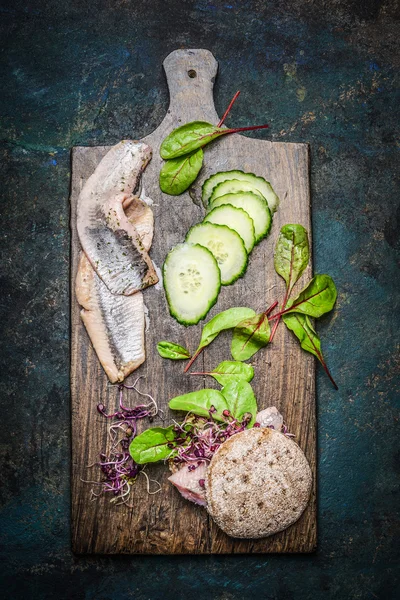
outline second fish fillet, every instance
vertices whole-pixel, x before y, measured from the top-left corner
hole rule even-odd
[[[76,282],[76,294],[78,302],[82,306],[81,317],[100,361],[108,377],[112,383],[121,382],[133,371],[145,361],[145,341],[144,337],[145,321],[143,294],[139,292],[131,296],[115,295],[111,293],[93,269],[84,252],[82,251],[79,264]]]

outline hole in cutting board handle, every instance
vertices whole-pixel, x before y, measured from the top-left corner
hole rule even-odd
[[[188,69],[188,74],[189,78],[195,78],[197,77],[197,73],[194,69],[190,69],[189,71]]]

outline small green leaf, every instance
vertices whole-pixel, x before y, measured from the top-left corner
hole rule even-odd
[[[267,128],[269,125],[261,125],[237,128],[225,128],[217,127],[209,123],[201,121],[194,121],[179,127],[172,131],[163,141],[160,148],[160,156],[165,160],[176,158],[190,153],[199,148],[201,148],[220,136],[247,131]]]
[[[274,254],[274,264],[276,272],[285,280],[288,291],[290,291],[298,280],[308,264],[309,260],[309,244],[307,231],[304,227],[298,224],[287,224],[281,228]]]
[[[233,379],[222,388],[221,392],[225,398],[228,405],[228,409],[234,418],[241,422],[245,416],[245,415],[252,414],[247,427],[250,427],[254,424],[257,413],[257,402],[251,386],[248,382],[238,379]]]
[[[335,285],[332,279],[329,275],[316,275],[304,289],[300,293],[295,299],[288,302],[285,314],[292,313],[301,313],[312,317],[317,318],[330,311],[333,307],[337,297],[337,293]]]
[[[163,141],[160,148],[160,154],[162,159],[167,160],[188,154],[208,144],[222,135],[227,135],[233,133],[238,133],[244,131],[252,131],[256,129],[265,129],[269,125],[253,125],[249,127],[239,127],[235,129],[230,129],[220,127],[216,127],[204,121],[193,121],[173,130]]]
[[[176,158],[188,154],[212,141],[218,137],[227,133],[229,131],[225,128],[219,128],[209,123],[201,121],[194,121],[181,126],[172,131],[163,141],[160,148],[160,155],[164,160]]]
[[[254,370],[251,365],[238,361],[222,361],[212,372],[191,373],[191,375],[207,375],[211,376],[219,383],[223,386],[233,379],[241,379],[248,382],[252,380],[254,375]]]
[[[190,352],[184,347],[177,344],[166,341],[161,341],[157,343],[157,350],[161,357],[168,359],[175,360],[183,360],[187,359],[191,357]]]
[[[185,372],[188,370],[201,351],[213,341],[221,331],[233,328],[240,322],[245,319],[255,315],[255,311],[251,309],[243,307],[234,307],[218,314],[214,317],[204,326],[201,337],[199,346],[191,359],[185,368]]]
[[[194,182],[202,166],[204,154],[201,148],[191,154],[172,159],[166,161],[161,170],[159,180],[161,190],[165,193],[171,195],[181,195]]]
[[[199,348],[202,348],[210,344],[221,331],[235,327],[242,321],[255,315],[255,311],[251,309],[243,307],[235,307],[222,312],[213,317],[204,327],[202,333]]]
[[[316,356],[321,363],[325,371],[336,389],[338,388],[329,371],[322,353],[320,340],[307,315],[292,313],[294,314],[287,314],[283,315],[283,321],[290,331],[291,330],[300,342],[302,348],[306,351]]]
[[[296,336],[299,340],[303,349],[313,354],[319,358],[322,356],[321,349],[321,342],[316,332],[312,326],[309,317],[305,315],[292,313],[294,314],[287,314],[283,315],[283,320],[285,324]]]
[[[130,445],[129,450],[132,459],[138,464],[142,464],[156,462],[166,458],[174,451],[172,446],[176,437],[177,436],[172,425],[167,428],[162,428],[158,427],[145,430],[143,433],[133,439]]]
[[[231,354],[235,360],[242,361],[249,359],[259,350],[264,347],[269,343],[270,335],[270,328],[268,318],[266,314],[262,313],[241,322],[235,327],[233,334],[231,346]]]
[[[210,416],[210,410],[213,406],[216,411],[212,413],[214,419],[221,421],[225,420],[221,413],[228,408],[224,397],[221,392],[213,389],[203,389],[198,391],[178,396],[170,400],[169,407],[173,410],[178,410],[186,412],[191,412],[199,416],[208,417]]]

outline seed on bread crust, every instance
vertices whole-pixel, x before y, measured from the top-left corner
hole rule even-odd
[[[207,509],[219,527],[230,536],[240,538],[259,538],[268,536],[283,530],[298,520],[306,507],[311,493],[312,479],[311,469],[303,452],[293,440],[276,431],[266,428],[253,428],[234,435],[223,444],[213,457],[207,470],[206,481]]]

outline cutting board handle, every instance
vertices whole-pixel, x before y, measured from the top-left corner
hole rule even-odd
[[[214,83],[218,68],[218,63],[210,51],[203,49],[180,49],[174,51],[167,56],[163,62],[170,94],[169,116],[171,120],[184,123],[196,120],[205,120],[216,125],[219,119],[214,107],[213,92]]]

